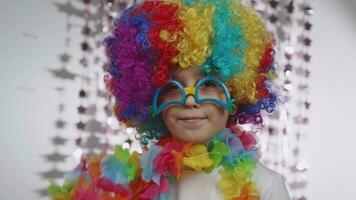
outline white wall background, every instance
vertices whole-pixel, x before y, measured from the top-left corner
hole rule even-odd
[[[309,141],[308,143],[312,167],[309,174],[309,182],[308,193],[311,200],[355,199],[354,181],[356,178],[356,152],[355,148],[356,132],[355,128],[356,116],[356,108],[355,104],[356,92],[356,80],[355,76],[356,72],[356,65],[355,61],[356,55],[356,0],[344,1],[322,0],[313,2],[316,10],[313,20],[314,24],[312,34],[314,41],[312,45],[314,56],[312,60],[311,89],[311,97],[312,105],[310,115],[311,124],[309,128]]]
[[[54,91],[54,87],[64,84],[69,86],[74,84],[69,82],[62,83],[55,80],[46,69],[50,68],[55,69],[60,68],[57,56],[64,51],[65,25],[65,16],[57,11],[52,1],[36,0],[14,0],[10,1],[0,0],[0,132],[0,200],[19,199],[33,200],[40,199],[34,191],[47,185],[46,181],[40,179],[38,173],[51,169],[51,165],[45,163],[42,155],[53,152],[49,138],[56,134],[53,123],[56,119],[57,107],[60,98],[72,103],[73,108],[68,108],[66,118],[75,121],[75,107],[78,103],[74,92],[64,93],[64,98]],[[356,133],[355,129],[356,121],[356,23],[356,0],[345,1],[322,0],[313,2],[315,13],[312,19],[313,24],[312,31],[312,57],[310,82],[311,90],[311,102],[310,121],[308,143],[310,161],[312,165],[309,174],[308,196],[313,200],[353,199],[356,174],[356,155],[355,145]],[[68,154],[74,149],[62,149],[62,153]],[[58,166],[64,170],[72,166]],[[68,137],[72,137],[70,132],[75,130],[68,130]],[[27,36],[25,33],[36,36]]]

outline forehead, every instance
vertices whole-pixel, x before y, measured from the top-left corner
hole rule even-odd
[[[199,67],[189,67],[187,68],[180,68],[176,70],[173,74],[172,78],[176,80],[184,81],[193,80],[199,79],[205,76],[204,71],[203,73]]]

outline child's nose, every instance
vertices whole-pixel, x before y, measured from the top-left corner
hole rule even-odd
[[[199,104],[197,104],[193,95],[188,95],[186,98],[185,105],[188,106],[196,106]]]

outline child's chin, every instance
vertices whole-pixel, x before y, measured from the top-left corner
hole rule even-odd
[[[197,129],[191,130],[181,129],[179,133],[181,133],[176,137],[178,137],[184,141],[186,142],[199,143],[204,143],[212,137],[215,134],[210,131],[204,128],[200,128],[202,129]]]

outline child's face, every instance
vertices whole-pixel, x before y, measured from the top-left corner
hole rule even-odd
[[[214,103],[207,102],[200,104],[196,103],[193,96],[189,94],[184,105],[173,105],[166,108],[162,113],[163,120],[172,135],[186,142],[204,143],[220,130],[226,127],[227,122],[229,115],[229,111]],[[190,67],[174,73],[174,78],[180,82],[184,87],[193,86],[206,75],[197,67]]]

